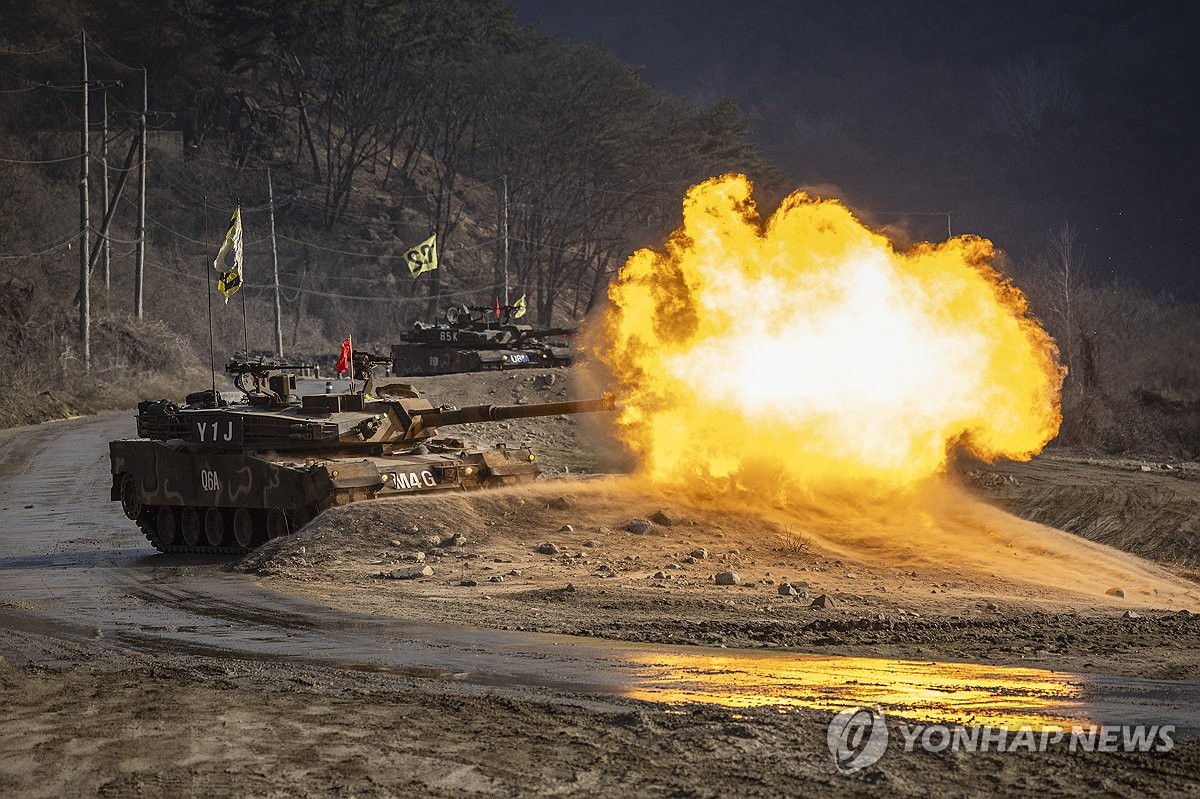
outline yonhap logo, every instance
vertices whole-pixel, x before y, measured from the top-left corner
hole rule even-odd
[[[1023,725],[1011,729],[1008,725],[968,727],[957,723],[916,724],[899,723],[896,727],[902,743],[901,752],[910,753],[919,749],[934,754],[946,752],[1045,752],[1055,748],[1063,748],[1070,752],[1106,753],[1115,752],[1171,752],[1175,745],[1176,725],[1073,725],[1069,728],[1057,724]],[[878,762],[888,748],[889,731],[883,714],[876,709],[857,707],[838,712],[832,719],[827,730],[827,744],[839,773],[852,775]]]
[[[888,730],[883,715],[874,709],[862,708],[852,708],[840,712],[833,717],[827,731],[827,745],[834,758],[837,769],[844,774],[853,774],[877,762],[888,748]]]

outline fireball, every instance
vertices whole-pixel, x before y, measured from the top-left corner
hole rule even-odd
[[[731,174],[693,186],[684,200],[682,225],[660,251],[641,249],[629,257],[612,286],[600,357],[614,375],[623,397],[618,434],[638,457],[642,476],[660,487],[721,494],[756,495],[777,502],[812,493],[872,496],[906,490],[945,470],[950,453],[957,447],[983,459],[1029,459],[1056,435],[1061,420],[1059,398],[1064,372],[1053,340],[1030,315],[1024,295],[995,269],[993,244],[976,236],[961,236],[899,252],[887,237],[866,227],[842,203],[792,193],[766,221],[758,214],[747,177]]]

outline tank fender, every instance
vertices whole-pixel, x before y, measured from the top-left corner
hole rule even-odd
[[[381,488],[384,484],[384,480],[376,465],[370,461],[352,462],[337,461],[323,464],[321,476],[328,482],[330,489],[367,488]]]
[[[532,473],[536,474],[540,471],[533,453],[528,449],[497,449],[483,453],[483,459],[486,466],[491,475],[498,476],[520,475]]]

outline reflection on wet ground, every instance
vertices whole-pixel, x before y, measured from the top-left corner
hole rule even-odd
[[[663,702],[713,702],[734,707],[793,706],[832,710],[861,705],[878,707],[886,713],[940,722],[1000,726],[1089,723],[1086,706],[1082,706],[1082,677],[1036,669],[958,663],[902,661],[876,658],[765,654],[733,657],[659,653],[638,661],[647,687],[628,691],[633,698]]]
[[[1200,685],[1130,678],[1102,678],[1034,669],[976,664],[938,663],[641,644],[413,622],[348,613],[274,592],[244,577],[223,573],[220,560],[148,555],[145,543],[107,496],[105,442],[129,433],[130,420],[123,415],[62,423],[53,435],[0,442],[0,552],[0,628],[72,642],[88,651],[322,665],[488,687],[627,697],[655,702],[829,709],[875,704],[892,716],[970,724],[1175,724],[1182,730],[1200,730]],[[37,652],[24,652],[25,659],[38,662]]]

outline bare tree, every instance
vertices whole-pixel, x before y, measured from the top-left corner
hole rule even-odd
[[[1077,85],[1060,64],[1039,62],[1031,57],[1012,63],[991,77],[986,86],[991,114],[1001,132],[1020,142],[1036,147],[1040,142],[1044,131],[1054,119],[1078,117],[1082,107],[1082,97]]]

